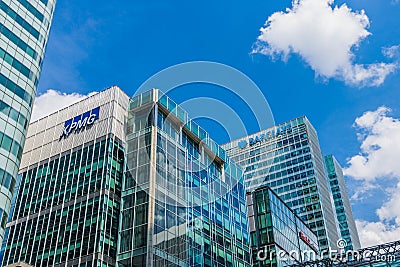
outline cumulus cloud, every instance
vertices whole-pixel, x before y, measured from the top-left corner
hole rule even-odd
[[[84,95],[77,93],[73,93],[69,94],[60,92],[55,90],[47,90],[46,92],[37,96],[34,104],[31,119],[32,122],[44,117],[58,110],[66,107],[83,99],[96,93],[94,92],[87,94],[89,95]]]
[[[315,71],[316,75],[325,78],[336,78],[342,80],[349,85],[361,87],[368,86],[378,86],[382,84],[387,76],[397,68],[396,63],[383,63],[357,64],[353,61],[355,57],[353,50],[358,47],[361,41],[371,34],[367,29],[370,23],[368,17],[363,10],[357,12],[352,10],[345,4],[333,7],[333,0],[293,0],[292,7],[284,12],[276,12],[269,17],[265,25],[261,30],[261,34],[255,44],[252,52],[267,55],[273,58],[280,57],[286,61],[291,53],[297,54]]]
[[[370,222],[363,220],[357,221],[357,226],[363,246],[369,246],[396,240],[400,239],[400,166],[399,162],[400,156],[400,119],[390,116],[391,109],[383,106],[374,111],[368,111],[356,119],[354,125],[357,131],[359,140],[361,144],[359,153],[349,158],[344,173],[357,181],[361,181],[363,186],[357,189],[353,200],[363,201],[362,196],[369,190],[386,186],[383,191],[386,193],[384,202],[375,212],[379,220],[375,222]],[[394,183],[388,182],[389,181],[394,181]]]
[[[388,201],[383,204],[382,207],[377,210],[377,214],[381,220],[385,221],[389,221],[394,220],[395,224],[400,228],[400,181],[395,188],[391,188],[387,189],[387,192],[389,196]],[[398,236],[397,234],[397,239],[400,239],[400,233]]]
[[[390,109],[386,107],[381,107],[376,110],[365,112],[362,116],[356,119],[354,125],[358,132],[358,137],[361,142],[360,153],[352,157],[348,161],[348,168],[345,169],[345,173],[355,179],[372,182],[379,178],[391,177],[400,178],[400,165],[398,160],[400,157],[400,120],[389,116]]]
[[[381,222],[371,222],[360,220],[356,220],[356,224],[361,242],[362,247],[368,247],[389,242],[396,241],[400,238],[400,228],[393,226],[389,226]]]
[[[400,55],[400,45],[393,45],[395,46],[387,47],[382,48],[382,52],[386,57],[391,58],[398,58]]]
[[[350,198],[350,200],[355,201],[361,201],[366,199],[372,197],[372,190],[377,189],[378,189],[378,186],[367,182],[363,182],[359,188],[358,188]]]

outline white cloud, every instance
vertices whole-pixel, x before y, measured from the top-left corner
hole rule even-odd
[[[395,188],[391,188],[387,189],[387,194],[388,192],[389,197],[388,201],[383,204],[382,207],[377,210],[377,214],[381,220],[385,221],[389,221],[394,220],[396,226],[397,225],[400,229],[400,181]],[[400,235],[398,235],[397,238],[400,239]]]
[[[382,52],[386,57],[390,58],[394,58],[399,57],[400,53],[400,45],[393,45],[395,46],[387,47],[382,48]]]
[[[361,242],[362,247],[368,247],[389,242],[396,241],[400,238],[400,228],[393,226],[389,226],[381,222],[371,222],[360,220],[356,220],[356,224]]]
[[[355,120],[355,126],[359,133],[359,138],[361,142],[360,153],[352,157],[348,161],[348,168],[345,169],[345,173],[355,179],[372,182],[379,178],[385,177],[400,178],[400,165],[398,160],[400,157],[400,120],[389,116],[390,109],[386,107],[381,107],[374,111],[370,111],[366,112],[360,117]]]
[[[73,93],[69,94],[60,92],[55,90],[47,90],[46,92],[36,97],[35,102],[33,108],[31,119],[32,122],[44,117],[58,110],[66,107],[83,99],[89,97],[96,92],[89,93],[88,95],[84,95],[77,93]]]
[[[350,198],[350,200],[355,201],[359,201],[364,200],[367,198],[372,197],[371,191],[378,188],[379,187],[375,185],[367,182],[363,182],[361,185],[354,193]]]
[[[344,173],[354,179],[362,182],[362,186],[356,190],[353,200],[362,201],[365,194],[370,190],[378,188],[382,188],[386,198],[383,203],[375,212],[378,217],[379,221],[375,222],[370,222],[363,220],[358,220],[357,225],[362,245],[367,246],[375,245],[400,239],[400,166],[399,162],[400,156],[400,119],[389,116],[391,110],[383,106],[376,110],[366,112],[355,120],[354,126],[358,133],[358,137],[361,144],[359,154],[348,159],[348,166],[344,169]],[[388,181],[395,181],[394,186],[387,187]]]
[[[269,17],[251,53],[259,53],[273,57],[281,57],[285,61],[291,53],[299,54],[315,72],[319,76],[326,78],[336,78],[342,80],[347,84],[360,87],[367,86],[380,86],[388,75],[396,70],[397,64],[391,63],[355,64],[352,49],[357,48],[361,41],[371,34],[367,29],[369,25],[369,19],[363,10],[357,12],[353,11],[345,4],[333,7],[333,0],[293,0],[293,7],[285,12],[276,12]]]

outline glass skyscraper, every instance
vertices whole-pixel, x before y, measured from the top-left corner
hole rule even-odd
[[[118,229],[121,204],[121,193],[125,162],[125,139],[124,126],[129,97],[117,87],[113,87],[30,124],[20,168],[18,189],[13,207],[12,219],[7,225],[4,248],[3,266],[21,262],[36,266],[116,266]]]
[[[339,238],[337,231],[335,214],[333,208],[329,186],[325,174],[324,164],[316,131],[306,117],[300,117],[229,143],[222,146],[233,160],[241,165],[244,170],[245,184],[246,190],[251,192],[262,186],[269,186],[318,236],[319,247],[321,251],[329,248],[336,249],[336,244]]]
[[[299,263],[317,259],[319,254],[318,238],[314,232],[279,198],[277,194],[268,187],[260,187],[254,191],[247,193],[247,201],[249,212],[249,218],[251,242],[253,261],[253,266],[260,266],[273,267],[288,266]]]
[[[16,181],[25,140],[26,132],[30,117],[44,55],[45,49],[56,0],[0,0],[0,120],[0,182],[1,186],[0,195],[0,243],[4,235],[4,230],[10,208],[12,196]]]
[[[330,189],[333,197],[334,205],[339,226],[339,231],[340,237],[346,241],[345,251],[350,250],[357,250],[361,248],[360,242],[352,211],[347,191],[342,169],[340,165],[336,159],[333,155],[328,155],[324,157],[326,170],[328,178],[330,185]]]
[[[246,202],[241,167],[230,161],[224,150],[213,141],[206,132],[189,118],[187,113],[169,98],[155,88],[131,99],[127,118],[127,169],[122,188],[122,207],[118,256],[118,266],[127,267],[136,266],[250,266],[250,252]]]
[[[22,157],[11,221],[7,223],[7,228],[5,236],[3,266],[22,263],[37,266],[222,266],[248,267],[251,261],[249,229],[247,218],[247,208],[241,167],[230,161],[223,149],[216,144],[202,128],[188,118],[187,114],[169,98],[154,89],[130,99],[118,87],[113,87],[30,124]]]

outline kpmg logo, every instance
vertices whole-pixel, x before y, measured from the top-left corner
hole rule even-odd
[[[254,137],[248,139],[248,141],[244,140],[238,141],[238,145],[240,149],[244,149],[247,145],[252,146],[256,144],[278,136],[281,135],[292,132],[291,131],[291,127],[290,125],[287,125],[283,126],[277,127],[264,133],[258,135]]]
[[[69,134],[73,132],[76,133],[88,126],[92,125],[99,117],[100,106],[92,110],[68,120],[64,122],[64,128],[61,134],[60,139],[64,138],[68,138]]]

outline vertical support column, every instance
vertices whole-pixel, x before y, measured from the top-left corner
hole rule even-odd
[[[154,114],[153,119],[154,117],[154,126],[156,126],[157,128],[158,120],[158,103],[157,105],[158,99],[158,93],[159,93],[158,89],[152,89],[153,91],[153,98],[154,106],[153,110]]]
[[[221,168],[221,178],[224,183],[226,182],[225,172],[225,168],[224,163],[222,163]]]
[[[150,164],[150,168],[149,187],[148,191],[149,195],[148,212],[148,216],[147,249],[147,261],[146,266],[151,267],[153,266],[153,250],[152,252],[153,245],[154,221],[155,202],[155,198],[156,168],[156,161],[157,133],[157,129],[154,125],[151,128],[151,143]]]

